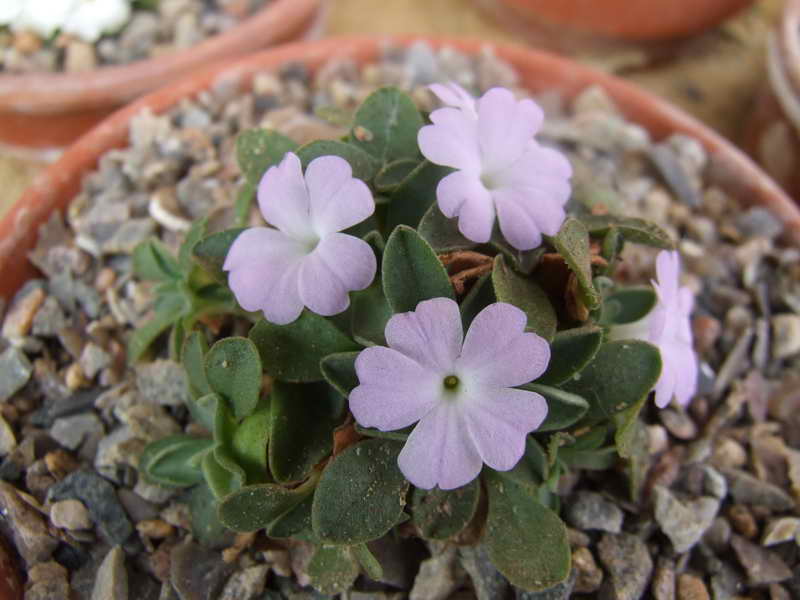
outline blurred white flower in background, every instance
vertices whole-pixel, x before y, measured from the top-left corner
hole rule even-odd
[[[112,33],[119,29],[131,18],[131,0],[0,0],[0,25],[8,25],[15,31],[29,30],[44,38],[48,38],[60,31],[80,38],[88,42],[95,42],[105,33]]]

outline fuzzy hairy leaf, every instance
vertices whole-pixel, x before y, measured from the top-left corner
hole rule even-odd
[[[302,146],[297,150],[297,154],[301,161],[304,170],[312,160],[322,156],[338,156],[348,162],[352,169],[352,176],[363,181],[369,181],[375,176],[379,165],[377,159],[356,145],[336,140],[316,140]]]
[[[264,371],[268,374],[280,380],[294,382],[309,382],[322,380],[323,376],[320,367],[320,360],[329,354],[358,350],[360,346],[345,335],[328,320],[321,316],[306,310],[298,319],[287,325],[276,325],[262,319],[251,330],[249,336],[259,351]]]
[[[262,373],[260,356],[255,344],[249,339],[241,337],[231,337],[219,340],[210,349],[205,357],[205,366],[206,376],[210,387],[230,404],[237,418],[243,418],[252,413],[258,402],[260,393]]]
[[[591,235],[596,236],[605,235],[611,227],[616,227],[625,240],[662,249],[674,250],[674,244],[668,234],[656,224],[642,219],[631,217],[623,217],[607,214],[609,215],[585,215],[580,217],[581,222],[585,225]]]
[[[311,584],[315,589],[324,594],[337,594],[347,591],[353,584],[359,573],[359,567],[349,547],[340,546],[318,545],[308,565],[307,571]]]
[[[210,449],[214,440],[183,435],[173,435],[148,444],[142,454],[139,461],[139,469],[152,481],[169,487],[184,487],[194,485],[204,480],[200,465],[201,456]]]
[[[599,327],[592,325],[560,331],[554,337],[550,347],[551,351],[551,357],[546,371],[536,382],[547,385],[558,385],[568,380],[578,373],[592,360],[599,350],[603,339],[603,332]]]
[[[211,234],[198,242],[193,248],[193,257],[204,269],[218,281],[224,282],[228,281],[226,275],[222,268],[229,250],[234,241],[245,229],[241,227],[238,227]]]
[[[555,387],[548,386],[537,383],[530,383],[520,387],[522,389],[538,393],[544,397],[547,402],[548,412],[544,422],[540,426],[537,431],[552,431],[566,428],[575,423],[586,414],[589,408],[589,403],[582,397]]]
[[[476,513],[480,496],[480,489],[479,478],[459,488],[452,490],[442,490],[436,487],[432,490],[426,490],[415,488],[411,495],[411,503],[412,521],[425,539],[446,540],[455,536],[466,528]]]
[[[441,253],[474,248],[477,244],[463,236],[458,229],[458,218],[446,218],[437,204],[432,204],[421,219],[417,229],[421,237],[427,241],[436,252]]]
[[[454,299],[454,293],[446,271],[432,248],[410,227],[398,226],[389,237],[383,257],[382,267],[383,289],[390,307],[395,313],[415,310],[418,303],[424,300],[441,297]]]
[[[397,457],[403,444],[389,440],[369,439],[347,448],[334,458],[327,466],[317,488],[312,509],[312,523],[315,534],[323,541],[334,544],[347,545],[362,543],[381,537],[399,521],[402,515],[408,484],[397,466]]]
[[[236,146],[237,158],[240,169],[250,184],[257,186],[267,169],[280,162],[286,153],[293,151],[297,148],[297,144],[285,136],[273,130],[261,129],[253,129],[242,132],[236,139]]]
[[[566,579],[570,571],[571,555],[565,525],[554,512],[540,503],[534,489],[488,471],[485,479],[489,500],[489,509],[485,539],[491,562],[514,585],[528,591],[540,591],[551,587]]]
[[[417,158],[419,154],[417,142],[417,133],[424,123],[416,106],[409,96],[395,88],[385,87],[377,90],[368,97],[357,110],[351,132],[350,142],[374,157],[383,165],[404,158]]]
[[[536,282],[513,271],[506,263],[502,255],[496,255],[492,275],[495,296],[498,301],[510,303],[524,311],[527,317],[527,329],[536,333],[547,341],[552,340],[556,330],[557,318],[555,311],[547,295]]]
[[[571,271],[576,275],[583,302],[590,310],[598,306],[600,297],[593,284],[591,265],[591,254],[589,240],[589,233],[583,223],[576,218],[570,217],[565,220],[560,230],[553,239],[554,245],[566,262]]]
[[[425,214],[436,201],[436,189],[442,178],[453,172],[453,169],[434,164],[426,160],[419,164],[392,193],[386,219],[387,229],[392,229],[399,225],[405,225],[416,228]]]

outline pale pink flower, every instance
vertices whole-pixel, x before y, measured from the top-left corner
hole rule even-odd
[[[334,156],[323,156],[311,161],[303,175],[299,158],[288,152],[279,165],[271,167],[264,175],[258,187],[258,201],[262,215],[274,228],[260,227],[250,228],[239,235],[231,247],[223,267],[229,274],[229,285],[240,305],[247,311],[262,311],[267,320],[280,325],[294,321],[306,306],[313,312],[326,316],[340,313],[349,306],[348,292],[367,288],[375,277],[376,259],[370,246],[363,240],[340,232],[364,220],[374,212],[374,201],[366,183],[352,177],[351,167],[344,159]]]
[[[459,307],[452,299],[438,298],[419,303],[415,311],[396,314],[388,322],[385,331],[388,347],[376,346],[365,349],[358,356],[355,366],[360,383],[349,395],[350,408],[359,425],[386,431],[401,429],[417,422],[398,458],[399,467],[406,478],[418,488],[452,489],[465,485],[478,476],[483,464],[500,471],[512,469],[524,454],[526,435],[540,426],[548,411],[545,399],[537,393],[514,388],[538,378],[547,367],[551,353],[546,341],[534,333],[525,332],[527,318],[523,311],[509,304],[494,303],[478,313],[464,337]]]
[[[693,338],[690,319],[694,301],[693,293],[687,286],[679,287],[680,267],[680,258],[677,251],[661,251],[656,258],[656,270],[657,280],[652,282],[658,296],[658,302],[649,317],[649,331],[647,340],[659,347],[662,360],[662,372],[655,388],[655,401],[657,406],[662,408],[668,405],[674,396],[679,405],[687,405],[695,394],[697,386],[698,370],[697,358],[693,348]]]
[[[543,121],[543,112],[532,99],[516,100],[509,89],[492,88],[477,101],[456,84],[446,86],[433,84],[430,88],[446,106],[430,113],[432,124],[421,128],[417,137],[421,152],[430,162],[458,169],[438,182],[437,200],[440,210],[449,218],[458,217],[458,227],[463,235],[474,242],[484,243],[490,240],[496,216],[502,234],[511,245],[521,251],[541,246],[542,234],[555,235],[566,217],[564,207],[572,191],[569,182],[572,172],[569,162],[560,152],[540,145],[534,138]]]

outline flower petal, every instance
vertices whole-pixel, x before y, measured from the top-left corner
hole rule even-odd
[[[349,395],[350,409],[358,423],[365,427],[375,427],[382,431],[397,430],[412,424],[420,419],[434,408],[440,399],[442,384],[441,377],[398,351],[381,346],[375,346],[364,349],[356,359],[355,367],[360,383]]]
[[[531,139],[540,127],[543,119],[543,111],[532,99],[516,100],[511,91],[505,88],[493,88],[486,92],[478,101],[478,135],[484,172],[492,173],[514,162],[525,152]]]
[[[445,298],[433,298],[419,303],[414,311],[396,314],[389,319],[385,329],[385,334],[388,345],[422,365],[444,376],[452,374],[457,359],[461,350],[463,332],[459,308],[455,301]]]
[[[339,233],[332,233],[324,238],[317,246],[312,253],[303,260],[299,275],[299,293],[304,304],[313,312],[326,316],[337,314],[345,310],[349,305],[348,292],[367,288],[374,278],[376,270],[376,260],[373,250],[365,241],[350,235]]]
[[[309,215],[309,198],[302,172],[299,158],[294,153],[287,153],[281,162],[277,165],[269,168],[260,181],[257,194],[260,209],[266,221],[285,233],[298,240],[318,239],[313,232]]]
[[[528,433],[537,429],[544,420],[548,412],[548,407],[544,398],[536,392],[507,388],[483,388],[477,393],[473,392],[465,401],[464,412],[470,433],[481,457],[482,461],[492,468],[503,472],[514,467],[525,452],[525,439]]]
[[[473,173],[466,171],[458,171],[448,175],[441,179],[437,187],[437,203],[443,214],[449,218],[459,216],[458,227],[464,236],[473,241],[480,243],[485,243],[490,239],[495,217],[495,210],[491,195],[481,182]]]
[[[537,334],[523,331],[528,321],[525,313],[515,306],[505,303],[494,303],[482,310],[474,319],[466,335],[458,365],[459,373],[466,379],[473,379],[483,385],[511,387],[527,383],[537,378],[545,371],[550,359],[550,348],[546,341]]]
[[[663,360],[664,357],[662,353],[662,371],[654,389],[655,391],[655,403],[658,408],[663,408],[669,405],[673,397],[675,392],[678,375],[672,363],[669,359]]]
[[[252,311],[262,310],[269,321],[280,324],[289,323],[298,317],[303,307],[297,288],[298,268],[304,256],[304,247],[278,230],[261,227],[246,230],[239,235],[231,246],[223,266],[224,270],[229,271],[229,285],[239,303],[245,310]]]
[[[433,124],[422,127],[418,133],[418,144],[423,155],[433,163],[460,169],[466,169],[480,174],[481,166],[477,135],[476,122],[460,110],[453,108],[443,108],[435,111],[430,115]]]
[[[337,156],[322,156],[311,161],[306,169],[305,178],[310,200],[310,214],[314,229],[320,238],[330,233],[341,231],[363,221],[374,212],[375,206],[372,195],[364,182],[352,177],[352,169],[347,161]]]
[[[506,240],[515,248],[521,250],[528,250],[541,246],[542,234],[554,235],[558,232],[566,217],[565,211],[562,205],[552,202],[542,194],[531,190],[519,190],[511,188],[503,188],[492,192],[497,212],[500,229]]]
[[[437,485],[444,490],[453,489],[463,486],[477,477],[482,467],[482,461],[466,428],[466,424],[455,402],[443,402],[422,418],[410,435],[398,458],[398,464],[405,477],[415,486],[422,489],[431,489]]]
[[[658,285],[659,298],[666,303],[670,303],[677,300],[680,272],[680,257],[677,251],[671,251],[661,250],[656,258],[656,270]]]
[[[676,355],[675,362],[675,371],[681,375],[677,379],[674,392],[676,401],[681,405],[685,406],[691,401],[695,394],[697,389],[698,369],[697,357],[690,346],[684,348]]]
[[[475,98],[471,95],[459,85],[453,82],[445,84],[433,84],[428,87],[439,99],[442,103],[459,109],[474,117],[477,117],[477,107]]]

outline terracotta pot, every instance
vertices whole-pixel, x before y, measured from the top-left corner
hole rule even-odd
[[[743,145],[748,151],[796,200],[800,199],[800,0],[787,0],[782,18],[776,30],[770,37],[768,43],[767,71],[768,77],[759,95],[744,133]]]
[[[384,38],[334,38],[315,42],[290,44],[213,66],[137,100],[111,116],[71,146],[59,160],[42,173],[0,223],[0,296],[10,297],[35,271],[27,259],[27,252],[34,247],[38,228],[54,210],[64,210],[79,190],[84,176],[96,167],[99,157],[109,149],[127,144],[129,123],[132,117],[145,108],[161,114],[184,99],[221,82],[247,89],[255,73],[276,68],[288,61],[303,61],[313,70],[335,55],[346,56],[361,62],[377,60]],[[533,91],[556,90],[570,98],[591,85],[602,85],[629,119],[645,126],[656,139],[680,132],[693,136],[703,143],[710,155],[710,172],[716,183],[746,204],[760,204],[768,207],[785,222],[787,239],[800,246],[800,212],[780,188],[737,148],[707,127],[665,102],[615,77],[596,72],[566,59],[521,47],[496,46],[495,53],[518,69],[522,84]],[[430,39],[432,46],[448,45],[470,54],[479,53],[485,42],[450,39]],[[411,44],[416,37],[393,38],[397,43]]]
[[[520,19],[528,25],[542,26],[575,31],[628,40],[641,41],[664,40],[689,36],[713,27],[737,11],[750,4],[752,0],[530,0],[486,0],[485,4],[493,4],[516,19]]]
[[[210,38],[190,48],[165,56],[117,66],[105,66],[86,73],[0,74],[0,143],[5,150],[44,159],[53,158],[59,149],[66,146],[114,111],[137,97],[213,62],[247,54],[259,49],[299,37],[314,29],[320,13],[322,0],[273,0],[268,5],[227,32]]]

